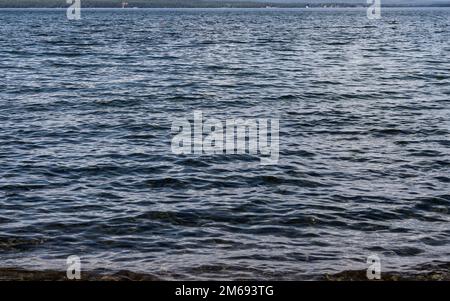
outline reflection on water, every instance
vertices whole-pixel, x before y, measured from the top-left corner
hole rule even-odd
[[[382,20],[370,21],[363,10],[173,10],[85,11],[80,22],[69,22],[61,11],[0,11],[0,121],[0,266],[63,270],[68,255],[80,255],[85,269],[124,270],[167,278],[210,279],[264,278],[271,279],[306,279],[326,273],[366,268],[366,259],[371,253],[380,256],[384,270],[407,271],[422,263],[449,261],[449,86],[449,9],[384,10]],[[280,159],[277,166],[260,166],[258,157],[249,155],[177,156],[170,151],[172,120],[188,116],[201,109],[208,118],[278,118],[280,122]]]

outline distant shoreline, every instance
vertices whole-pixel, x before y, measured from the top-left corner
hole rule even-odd
[[[329,3],[325,1],[321,3],[287,3],[256,1],[240,0],[242,1],[228,1],[202,0],[198,1],[184,0],[154,0],[150,1],[140,0],[127,0],[128,4],[127,9],[138,8],[230,8],[310,8],[314,9],[319,8],[367,8],[368,4],[363,0],[359,3]],[[66,8],[70,5],[63,0],[24,0],[20,1],[8,0],[0,0],[0,9],[27,9],[40,8],[44,9],[59,8]],[[81,0],[82,8],[89,8],[122,9],[122,1],[116,0]],[[400,3],[387,4],[383,3],[382,7],[390,8],[437,7],[450,7],[450,0],[446,3],[416,4],[398,4]]]
[[[156,7],[129,7],[125,9],[116,7],[82,7],[82,9],[91,10],[118,10],[131,11],[135,9],[293,9],[312,10],[316,11],[320,10],[333,9],[367,9],[363,6],[333,7],[303,7],[269,6],[257,6],[251,7],[241,6],[234,6],[230,7],[226,6],[208,7],[209,6],[200,7],[202,6],[196,7],[183,6],[175,7]],[[8,7],[0,6],[0,10],[64,10],[68,7]],[[450,5],[446,6],[385,6],[385,8],[392,9],[398,9],[431,8],[450,8]]]

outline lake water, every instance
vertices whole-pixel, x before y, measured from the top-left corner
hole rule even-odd
[[[368,20],[364,9],[314,10],[251,9],[121,10],[82,11],[81,21],[67,21],[64,10],[0,10],[0,267],[65,270],[68,255],[80,256],[83,269],[110,272],[122,270],[155,275],[164,279],[309,279],[346,270],[367,269],[366,258],[373,254],[380,257],[383,271],[415,272],[420,265],[450,262],[450,138],[450,9],[383,9],[381,20]],[[277,165],[262,166],[257,155],[180,156],[171,152],[171,126],[174,118],[192,118],[194,110],[201,110],[205,116],[224,120],[228,118],[277,118],[280,123],[280,157]]]

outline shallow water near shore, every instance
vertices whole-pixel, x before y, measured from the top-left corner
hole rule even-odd
[[[440,263],[442,264],[425,265],[420,267],[416,267],[416,270],[422,270],[422,272],[410,273],[393,272],[383,273],[378,280],[383,281],[450,281],[450,263]],[[84,281],[155,281],[174,280],[178,279],[176,275],[168,275],[170,274],[156,276],[146,273],[137,273],[129,271],[113,271],[99,270],[95,271],[82,272],[79,280]],[[35,271],[11,268],[0,268],[0,281],[72,281],[67,278],[66,271],[55,271],[47,270]],[[308,280],[333,281],[367,281],[367,270],[350,270],[332,274],[316,275]],[[245,281],[259,279],[254,276],[247,278],[234,278],[234,280]]]
[[[82,20],[70,23],[62,10],[0,11],[0,267],[34,271],[64,271],[68,255],[80,256],[83,270],[117,272],[167,279],[267,279],[288,280],[317,279],[351,270],[365,270],[368,255],[379,255],[383,271],[405,274],[432,273],[435,266],[450,262],[449,236],[450,172],[450,9],[384,9],[381,21],[368,21],[365,11],[352,9],[326,10],[99,10],[82,12]],[[262,166],[258,157],[249,155],[182,156],[171,153],[171,126],[174,118],[192,118],[194,110],[201,110],[205,116],[224,120],[228,118],[278,118],[280,122],[280,160],[278,165]]]

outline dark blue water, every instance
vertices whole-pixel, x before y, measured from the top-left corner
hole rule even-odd
[[[366,258],[373,253],[381,257],[382,271],[414,271],[418,265],[450,261],[449,221],[450,187],[450,9],[384,9],[382,20],[368,21],[365,10],[167,10],[83,11],[81,21],[68,22],[64,10],[42,11],[0,11],[0,267],[65,270],[67,255],[81,256],[83,270],[126,270],[156,275],[165,279],[310,279],[327,273],[366,268]],[[171,123],[176,117],[191,118],[194,110],[202,110],[206,116],[217,118],[280,118],[280,159],[277,165],[263,166],[255,155],[188,156],[171,154]]]

